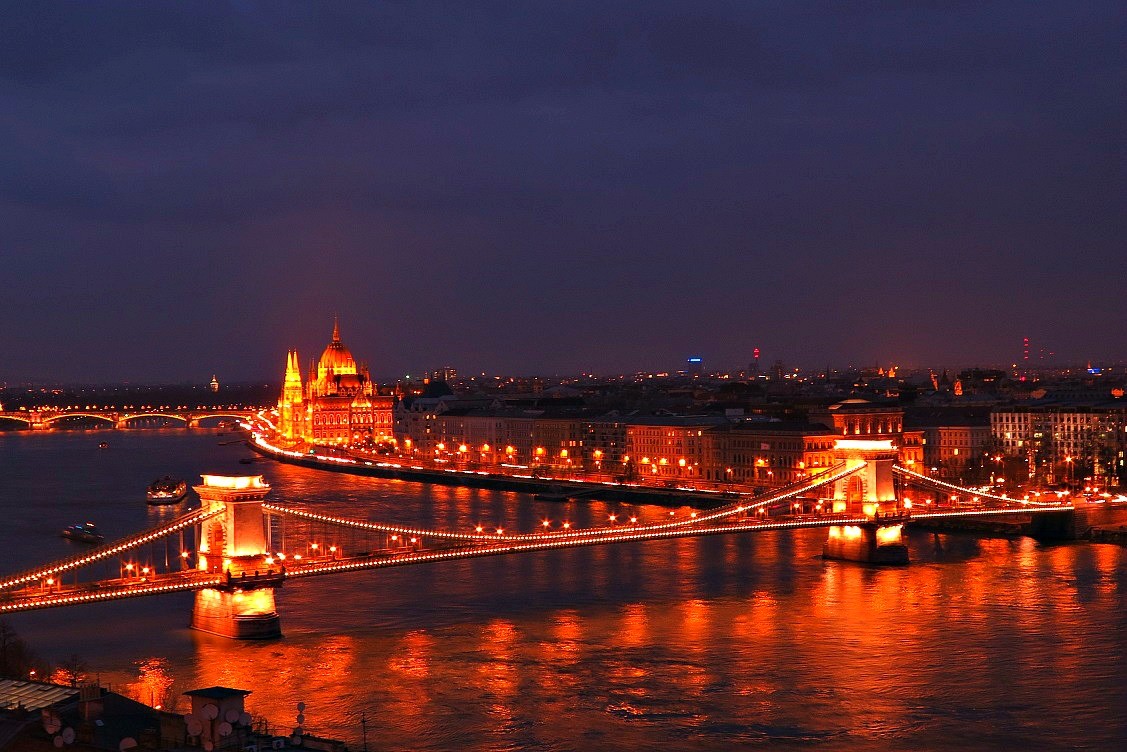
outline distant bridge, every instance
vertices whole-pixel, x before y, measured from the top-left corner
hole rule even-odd
[[[180,409],[104,410],[51,410],[7,411],[0,412],[0,422],[7,420],[24,424],[27,429],[36,430],[52,429],[61,420],[87,419],[100,421],[118,429],[128,428],[137,421],[159,419],[177,421],[190,428],[199,427],[201,421],[216,418],[246,421],[254,415],[255,411],[248,409],[197,408],[192,410]]]

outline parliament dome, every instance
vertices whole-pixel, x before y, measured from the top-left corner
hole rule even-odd
[[[356,364],[350,351],[343,343],[340,338],[339,322],[334,321],[332,340],[322,353],[319,363],[319,370],[332,369],[334,373],[339,374],[356,373]]]

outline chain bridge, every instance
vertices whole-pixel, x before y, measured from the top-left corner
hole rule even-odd
[[[838,464],[816,476],[719,507],[679,513],[653,520],[613,514],[602,524],[581,529],[564,520],[543,520],[536,531],[480,526],[464,530],[435,529],[330,515],[318,511],[315,504],[298,506],[267,501],[270,488],[261,476],[206,476],[196,488],[203,505],[164,524],[82,553],[0,578],[0,614],[194,590],[192,627],[234,638],[268,638],[282,634],[274,594],[288,580],[329,575],[357,576],[366,570],[422,565],[488,556],[517,555],[535,551],[711,535],[731,535],[806,528],[826,528],[825,557],[874,564],[907,564],[908,554],[902,535],[904,526],[945,519],[1023,515],[1036,522],[1053,520],[1058,529],[1076,510],[1066,501],[1042,502],[983,493],[929,478],[895,464],[895,451],[885,442],[838,441]]]

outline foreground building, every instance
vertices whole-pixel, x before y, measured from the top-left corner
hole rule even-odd
[[[244,700],[251,691],[217,686],[184,692],[191,706],[187,713],[169,712],[134,700],[93,683],[71,686],[0,677],[0,749],[23,752],[50,752],[61,748],[75,752],[121,752],[125,750],[182,750],[186,752],[216,752],[224,750],[247,752],[294,748],[324,752],[348,752],[344,741],[305,734],[287,734],[280,736],[269,733],[270,726],[264,719],[252,717],[244,708]],[[150,695],[151,700],[174,701],[174,695],[160,698]]]

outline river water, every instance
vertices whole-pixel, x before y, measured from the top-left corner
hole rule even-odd
[[[102,682],[145,701],[172,704],[181,691],[218,684],[252,690],[247,706],[285,733],[293,727],[297,701],[306,703],[304,728],[374,750],[690,750],[770,746],[839,750],[928,749],[1118,749],[1127,744],[1127,550],[1110,544],[1040,545],[1028,539],[1008,540],[913,533],[909,541],[913,564],[904,568],[876,568],[820,560],[823,530],[645,542],[436,564],[293,581],[277,594],[285,638],[266,642],[236,642],[189,630],[191,595],[179,594],[13,615],[7,620],[44,658],[58,662],[76,653]],[[618,505],[544,503],[522,494],[430,486],[336,474],[263,461],[241,466],[249,451],[208,430],[0,433],[0,571],[13,572],[75,551],[57,532],[72,522],[95,521],[111,539],[159,522],[175,512],[146,506],[143,489],[156,476],[262,473],[273,487],[272,499],[346,516],[451,528],[482,522],[532,530],[539,519],[604,520]],[[668,515],[668,508],[633,507],[644,521]]]

